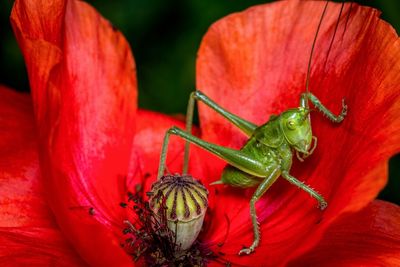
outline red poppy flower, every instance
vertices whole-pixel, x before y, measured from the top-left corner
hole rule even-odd
[[[147,177],[143,185],[146,191],[156,176],[160,147],[165,130],[175,124],[183,128],[183,123],[170,117],[136,108],[135,65],[128,45],[122,35],[88,5],[77,1],[18,0],[14,5],[11,20],[27,66],[33,98],[0,88],[1,140],[3,170],[1,174],[0,261],[4,265],[56,265],[131,266],[133,262],[120,246],[122,221],[132,215],[117,206],[125,199],[126,192]],[[399,121],[400,48],[398,37],[390,26],[379,19],[377,10],[353,5],[345,8],[336,39],[327,58],[327,54],[340,6],[331,4],[323,23],[316,47],[311,74],[311,91],[333,110],[339,110],[341,98],[346,97],[350,113],[340,126],[333,125],[318,113],[312,114],[313,131],[318,138],[318,147],[314,154],[303,163],[295,162],[291,174],[314,187],[326,197],[329,206],[323,213],[317,210],[313,199],[284,181],[278,181],[257,204],[262,236],[261,244],[251,256],[237,256],[238,250],[253,240],[248,203],[253,190],[242,190],[225,187],[210,187],[210,206],[201,240],[220,255],[220,259],[243,265],[294,266],[305,265],[376,265],[399,266],[400,231],[398,206],[380,201],[371,202],[386,182],[388,157],[400,150]],[[319,17],[303,14],[320,14],[324,3],[289,1],[259,6],[228,16],[211,27],[202,42],[197,63],[197,86],[222,106],[248,120],[261,124],[271,115],[298,105],[300,93],[304,90],[305,76],[310,47]],[[200,136],[206,140],[239,149],[245,140],[241,133],[209,109],[200,105]],[[192,149],[190,172],[206,184],[218,178],[225,163],[199,149]],[[180,171],[183,148],[183,141],[174,138],[171,143],[168,156],[168,165],[171,171]]]

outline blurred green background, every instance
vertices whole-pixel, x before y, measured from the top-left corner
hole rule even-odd
[[[195,1],[181,0],[170,1],[160,0],[98,0],[89,2],[105,17],[124,33],[133,50],[137,66],[139,89],[139,103],[140,107],[171,114],[178,113],[185,113],[187,101],[189,94],[195,87],[195,66],[196,54],[202,37],[212,23],[230,13],[242,10],[253,5],[267,2],[269,1],[243,0],[199,0]],[[29,86],[23,60],[10,26],[9,17],[13,1],[3,1],[0,13],[0,39],[0,84],[4,84],[21,91],[29,91]],[[390,172],[389,183],[379,197],[400,205],[400,154],[395,156],[390,160],[389,167]],[[381,0],[379,1],[356,1],[362,4],[375,7],[383,11],[382,17],[393,25],[400,33],[400,0]]]

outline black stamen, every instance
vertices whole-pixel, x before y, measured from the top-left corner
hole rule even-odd
[[[90,207],[88,211],[89,215],[94,216],[95,215],[95,211],[93,207]]]

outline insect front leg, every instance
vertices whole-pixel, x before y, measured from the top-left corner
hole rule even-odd
[[[283,171],[282,172],[282,177],[289,181],[291,183],[310,194],[311,196],[317,200],[319,204],[318,207],[322,210],[323,210],[327,207],[327,203],[323,197],[317,192],[316,191],[297,179],[289,174],[287,170]]]
[[[255,204],[260,198],[276,180],[279,176],[280,174],[280,170],[278,166],[276,169],[272,171],[270,175],[263,180],[263,182],[259,185],[257,189],[253,195],[250,202],[250,213],[252,221],[253,228],[254,234],[254,240],[251,246],[247,248],[243,248],[243,249],[239,251],[239,255],[248,254],[252,253],[258,245],[260,241],[260,236],[259,223],[257,217]]]
[[[194,109],[196,100],[202,102],[232,123],[244,132],[247,136],[251,136],[257,127],[257,125],[243,119],[226,110],[217,104],[211,99],[199,90],[191,92],[189,99],[186,116],[186,131],[191,134],[192,129],[193,117]],[[188,140],[185,145],[183,172],[184,174],[187,173],[188,168],[189,156],[189,147],[190,145]]]
[[[310,100],[316,108],[333,122],[338,123],[340,123],[344,119],[347,114],[347,106],[345,103],[344,99],[342,99],[342,109],[339,115],[337,115],[337,116],[324,106],[316,96],[309,92],[308,93],[304,93],[301,95],[300,106],[306,108],[307,106],[307,100]]]

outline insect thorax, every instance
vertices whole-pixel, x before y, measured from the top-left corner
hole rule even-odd
[[[253,135],[240,150],[253,157],[265,166],[266,176],[272,173],[277,167],[280,169],[290,169],[292,157],[291,149],[287,141],[283,138],[279,145],[275,147],[264,144],[267,142],[262,142],[256,138],[262,135],[258,132],[263,132],[265,125],[258,128]],[[231,165],[227,165],[224,170],[221,176],[223,183],[233,186],[245,188],[248,187],[252,187],[260,183],[264,177],[258,177],[243,171]]]

